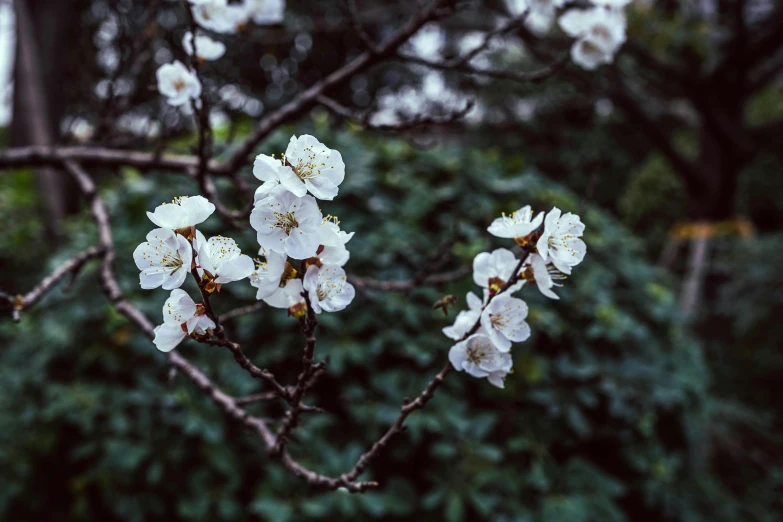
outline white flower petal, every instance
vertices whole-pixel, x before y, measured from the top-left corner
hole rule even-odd
[[[175,348],[181,342],[185,339],[186,334],[179,325],[174,325],[165,324],[157,326],[154,330],[154,337],[153,342],[159,351],[169,352]]]

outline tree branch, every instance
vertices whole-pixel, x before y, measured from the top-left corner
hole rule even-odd
[[[465,116],[473,107],[474,103],[470,101],[461,109],[443,117],[427,116],[423,115],[417,116],[408,121],[392,124],[373,124],[370,121],[372,115],[367,113],[361,114],[349,108],[342,105],[335,100],[321,94],[317,99],[318,103],[328,108],[330,111],[339,116],[357,123],[367,130],[383,132],[400,132],[423,126],[448,124],[458,120]]]
[[[159,155],[154,153],[97,147],[72,147],[29,146],[11,148],[0,152],[0,169],[44,165],[60,165],[70,161],[81,165],[111,167],[124,166],[130,166],[146,170],[153,169],[183,171],[188,171],[198,166],[198,159],[193,156],[171,155]],[[211,162],[209,168],[212,173],[217,170],[217,163]]]
[[[239,307],[222,314],[220,317],[221,323],[235,318],[241,316],[250,314],[261,310],[265,305],[264,301],[259,301],[255,303],[250,305]]]
[[[31,290],[19,298],[13,299],[12,303],[16,312],[20,312],[33,306],[63,278],[70,275],[72,279],[76,278],[86,262],[102,255],[104,251],[99,247],[91,247],[59,265],[54,271]],[[17,321],[19,313],[14,313],[14,317]]]
[[[275,129],[284,123],[304,113],[317,103],[317,99],[329,89],[342,84],[358,73],[393,55],[399,47],[428,22],[451,12],[449,6],[454,0],[435,0],[428,7],[418,10],[405,26],[377,48],[376,52],[366,51],[299,94],[295,98],[263,118],[251,133],[225,163],[220,170],[224,172],[234,172],[246,163],[257,145]]]
[[[424,407],[433,397],[437,389],[443,384],[445,377],[452,369],[452,365],[448,362],[427,385],[423,391],[412,401],[405,400],[395,421],[379,440],[372,445],[369,450],[362,455],[352,469],[340,477],[348,481],[354,481],[366,468],[369,464],[388,444],[393,437],[405,430],[404,423],[408,416],[415,411]],[[490,295],[484,308],[498,295],[502,294],[518,281],[520,272],[525,261],[535,248],[535,241],[530,241],[527,247],[524,247],[521,257],[511,277],[496,294]],[[480,316],[473,326],[458,342],[465,340],[476,332],[481,327]]]
[[[688,192],[692,195],[698,195],[703,187],[702,177],[696,165],[684,157],[675,147],[658,123],[653,120],[636,100],[626,92],[618,77],[616,87],[610,91],[611,99],[619,106],[624,109],[627,115],[637,122],[642,130],[681,176],[685,182]]]
[[[552,63],[538,70],[529,72],[522,72],[499,70],[481,69],[473,67],[459,60],[453,61],[435,61],[408,55],[399,54],[396,59],[406,62],[426,66],[434,69],[446,71],[454,71],[468,74],[472,74],[500,80],[504,80],[522,83],[533,83],[542,81],[556,74],[568,64],[569,60],[569,55],[565,54]]]

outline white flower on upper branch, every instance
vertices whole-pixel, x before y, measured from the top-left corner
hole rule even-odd
[[[577,215],[570,213],[562,215],[560,210],[556,206],[546,215],[544,232],[537,242],[537,250],[544,261],[550,261],[561,272],[565,274],[571,274],[571,268],[582,262],[586,253],[586,245],[580,238],[583,234],[585,227]]]
[[[285,4],[285,0],[245,0],[245,8],[248,15],[257,25],[268,25],[281,23],[284,18]]]
[[[512,369],[512,359],[509,353],[502,352],[496,347],[488,336],[481,333],[477,333],[454,345],[449,352],[449,360],[454,368],[458,371],[464,371],[470,375],[479,378],[487,378],[490,383],[499,388],[504,388],[503,380]]]
[[[162,228],[167,228],[175,230],[188,228],[199,224],[205,221],[215,210],[215,206],[205,198],[201,196],[187,197],[189,196],[181,196],[173,199],[170,204],[164,203],[156,208],[153,213],[147,211],[147,216],[153,223]]]
[[[298,137],[292,136],[284,156],[280,159],[260,154],[255,160],[253,174],[264,183],[261,190],[268,194],[275,189],[279,190],[278,184],[298,197],[303,197],[308,191],[315,197],[322,200],[331,200],[338,194],[338,187],[345,177],[345,166],[339,152],[328,148],[311,135],[305,135]]]
[[[189,70],[181,61],[174,61],[173,63],[161,65],[156,72],[158,91],[167,98],[167,102],[173,106],[182,106],[188,103],[191,99],[195,100],[200,97],[202,90],[201,83],[194,73]]]
[[[530,206],[526,205],[509,215],[504,214],[499,218],[495,219],[488,228],[488,232],[496,237],[512,239],[523,238],[527,236],[539,228],[544,218],[544,213],[541,212],[533,218],[533,212]]]
[[[192,248],[190,242],[183,236],[168,228],[160,228],[152,231],[146,235],[147,242],[140,244],[132,254],[137,267],[141,270],[140,279],[141,289],[151,289],[161,287],[165,290],[171,290],[181,286],[191,269],[192,259]]]
[[[524,21],[526,27],[538,35],[542,35],[549,31],[556,16],[557,10],[565,4],[565,0],[507,0],[508,7],[515,16],[519,16],[527,10],[527,14]]]
[[[233,7],[227,4],[227,0],[199,0],[196,4],[191,7],[193,16],[198,25],[206,29],[219,33],[233,33],[237,31],[237,15],[236,6]]]
[[[306,259],[315,255],[320,244],[320,226],[322,222],[322,215],[313,196],[296,197],[288,191],[275,196],[270,196],[256,202],[250,217],[251,226],[257,231],[257,239],[262,248],[287,255],[295,259]]]
[[[155,336],[153,342],[158,349],[163,352],[168,352],[172,350],[183,340],[189,336],[204,336],[217,326],[205,313],[203,306],[194,302],[187,293],[180,289],[174,289],[163,306],[163,324],[158,326],[154,330]]]
[[[225,53],[226,48],[224,44],[213,39],[206,35],[198,34],[195,39],[196,48],[195,50],[198,58],[205,61],[212,61],[221,58]],[[183,37],[182,45],[186,53],[191,57],[194,51],[193,46],[193,35],[189,30]]]
[[[558,21],[561,28],[565,33],[576,39],[571,49],[571,55],[574,62],[584,69],[591,70],[603,64],[611,63],[614,59],[614,55],[626,39],[626,20],[624,14],[620,11],[598,7],[586,9],[572,9],[563,14]]]

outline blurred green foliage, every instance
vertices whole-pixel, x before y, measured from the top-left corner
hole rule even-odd
[[[773,521],[780,512],[783,467],[737,459],[730,468],[721,465],[716,440],[731,441],[735,431],[767,433],[764,414],[717,397],[704,349],[680,323],[672,279],[646,261],[644,242],[608,213],[496,149],[444,146],[423,152],[398,139],[370,138],[351,130],[336,130],[319,118],[295,132],[312,132],[344,156],[348,174],[336,201],[323,203],[324,211],[340,216],[344,230],[355,231],[348,273],[384,279],[410,278],[430,272],[439,246],[451,240],[453,258],[444,270],[470,263],[476,252],[508,245],[484,230],[493,217],[528,203],[543,211],[553,206],[579,213],[587,226],[588,255],[552,302],[528,287],[521,293],[530,306],[531,339],[513,348],[515,371],[502,391],[462,374],[452,374],[425,411],[410,416],[408,434],[397,438],[364,476],[383,483],[380,490],[362,495],[313,491],[266,456],[258,440],[227,419],[182,376],[170,375],[163,356],[108,306],[98,288],[95,262],[87,266],[72,288],[58,288],[18,323],[0,322],[0,518],[13,521],[84,520],[292,521],[307,519],[568,522],[663,520],[698,522]],[[450,343],[439,330],[454,320],[429,306],[445,292],[462,296],[472,288],[470,276],[443,289],[422,288],[406,293],[360,292],[346,312],[322,315],[316,354],[331,361],[311,400],[329,412],[306,417],[290,448],[305,465],[328,475],[343,473],[395,418],[403,398],[417,394],[445,360]],[[131,254],[151,226],[143,212],[174,196],[198,193],[190,180],[161,172],[142,175],[131,169],[99,175],[114,225],[118,275],[131,300],[157,322],[166,291],[141,292]],[[42,226],[30,203],[34,196],[28,173],[5,174],[0,196],[5,226],[0,261],[16,292],[27,289],[61,260],[95,242],[95,232],[86,212],[68,220],[69,241],[55,251],[37,238]],[[266,309],[226,325],[254,361],[290,383],[297,374],[303,339],[284,311]],[[258,386],[221,350],[189,342],[180,347],[230,394],[258,392]],[[226,286],[215,303],[219,312],[254,301],[254,289],[244,282]],[[235,238],[248,254],[257,248],[253,230],[230,230],[214,215],[203,228],[206,235],[217,231]],[[642,191],[650,183],[673,192],[653,157],[634,179]],[[761,253],[746,276],[759,285],[771,274]],[[759,331],[756,322],[727,309],[729,323],[747,333]],[[283,411],[280,404],[250,406],[261,415],[276,420]],[[266,142],[263,153],[283,151],[290,131]],[[741,308],[744,295],[741,287],[728,298]],[[749,343],[775,343],[775,336]],[[748,434],[746,451],[756,443]],[[732,425],[715,424],[730,416]]]

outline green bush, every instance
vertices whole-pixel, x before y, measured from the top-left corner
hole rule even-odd
[[[610,215],[593,206],[581,207],[580,197],[532,172],[517,170],[495,151],[443,146],[423,152],[400,140],[371,138],[314,123],[317,137],[343,154],[348,170],[339,198],[324,210],[340,216],[344,230],[354,231],[348,273],[382,279],[410,278],[431,272],[440,245],[451,243],[452,258],[440,271],[468,264],[478,251],[508,245],[484,230],[493,217],[527,203],[543,211],[554,205],[584,217],[588,255],[552,302],[528,287],[521,294],[530,306],[531,339],[513,349],[515,371],[502,391],[462,374],[453,374],[425,410],[410,416],[407,434],[398,437],[364,475],[383,484],[381,490],[361,495],[314,491],[267,457],[259,441],[227,418],[182,376],[171,374],[157,350],[109,307],[98,289],[95,263],[87,266],[72,289],[57,289],[18,323],[0,322],[0,390],[0,518],[8,520],[267,520],[282,522],[304,519],[589,522],[652,520],[705,521],[763,520],[736,510],[736,501],[698,460],[698,444],[710,419],[709,375],[701,349],[680,323],[669,279],[645,260],[642,243]],[[439,330],[454,320],[429,306],[446,292],[463,297],[473,287],[469,276],[442,289],[420,288],[405,293],[361,292],[346,312],[321,315],[316,356],[329,358],[329,369],[310,399],[329,413],[307,416],[291,444],[291,451],[307,466],[327,474],[343,473],[395,418],[403,398],[417,394],[446,359],[450,343]],[[139,290],[131,253],[151,227],[143,212],[173,196],[198,193],[191,181],[162,173],[141,174],[127,170],[102,183],[115,226],[118,276],[130,299],[157,322],[166,292]],[[281,311],[266,309],[226,325],[253,360],[290,382],[296,377],[303,341],[294,321]],[[59,261],[95,241],[89,216],[79,215],[67,223],[72,239],[52,256],[47,245],[19,237],[1,262],[25,289]],[[231,394],[255,393],[259,388],[222,349],[189,342],[179,348]],[[215,302],[219,313],[253,301],[255,291],[246,283],[227,286]],[[204,233],[218,231],[235,238],[247,253],[256,249],[253,230],[227,231],[215,216],[206,223]],[[280,404],[250,406],[256,412],[274,420],[284,412]],[[287,135],[272,138],[263,152],[282,152]],[[3,193],[12,206],[26,204]]]

